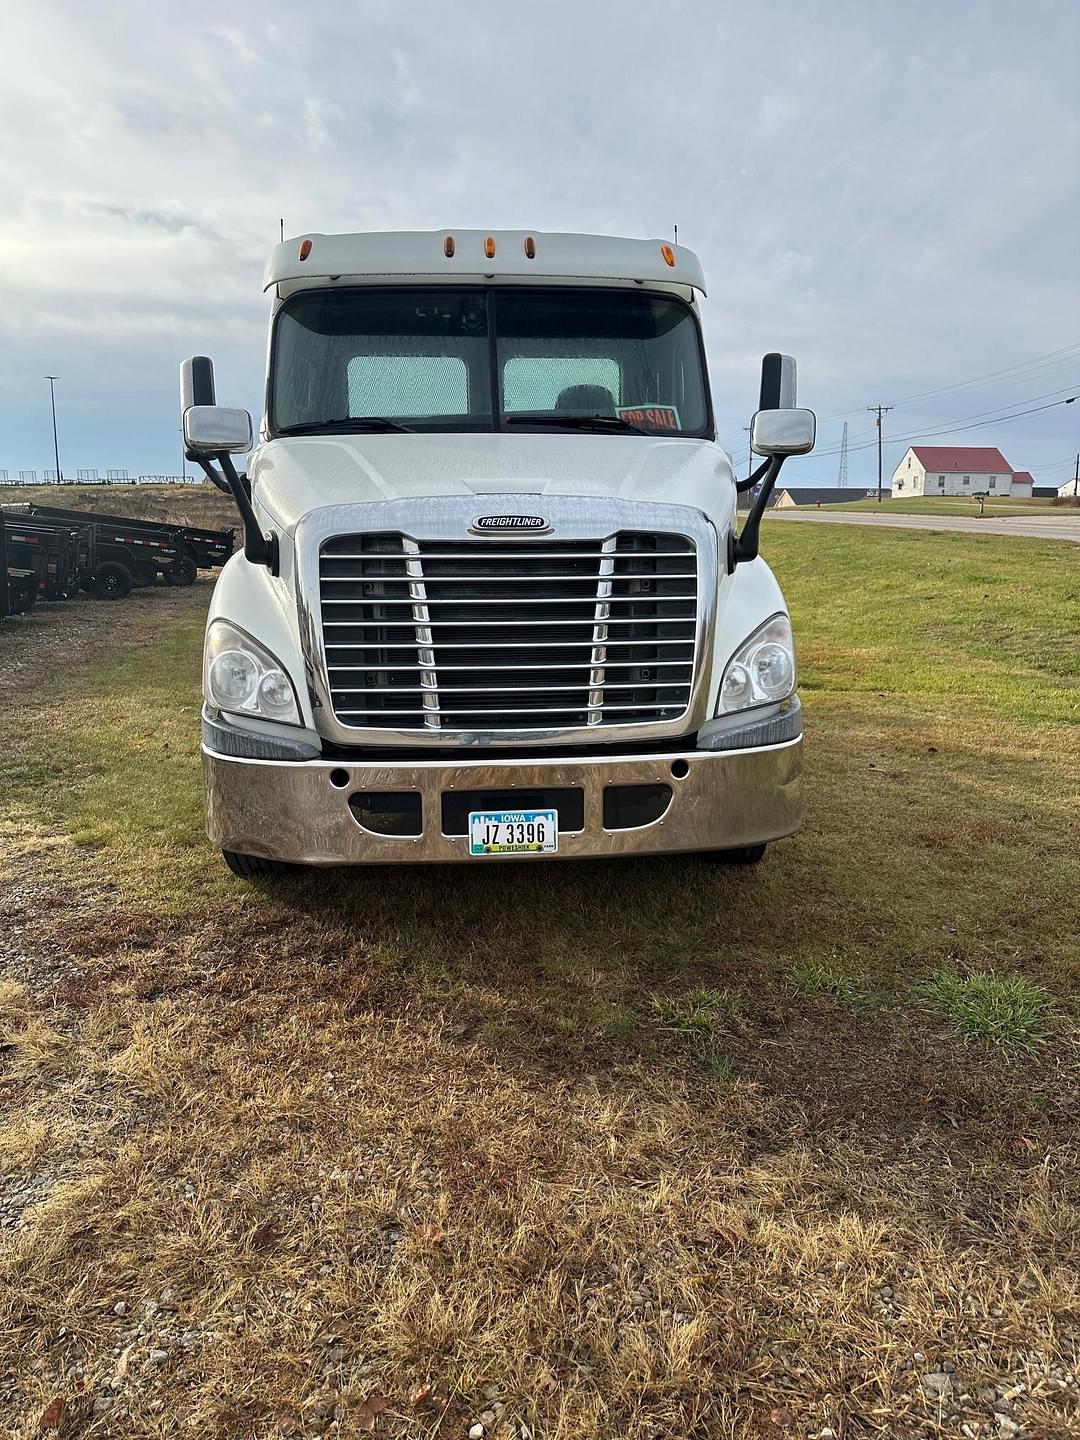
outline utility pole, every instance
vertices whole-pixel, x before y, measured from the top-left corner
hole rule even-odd
[[[882,470],[883,416],[895,406],[878,405],[866,406],[868,411],[876,413],[878,463],[877,500],[880,505],[882,498]]]
[[[1080,453],[1078,453],[1076,459],[1076,464],[1074,478],[1074,499],[1076,499],[1080,493]]]
[[[59,458],[54,383],[60,377],[49,375],[43,378],[47,379],[50,385],[50,391],[54,448],[54,455],[56,467],[56,477],[58,485],[62,480]]]

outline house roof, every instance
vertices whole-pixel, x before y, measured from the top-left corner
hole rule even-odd
[[[954,447],[946,446],[934,447],[918,445],[910,448],[927,471],[972,473],[977,474],[1012,473],[1012,468],[996,447]]]
[[[1034,480],[1032,472],[1020,471],[1013,473],[1013,483],[1034,485]]]

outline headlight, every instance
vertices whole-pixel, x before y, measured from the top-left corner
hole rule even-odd
[[[737,650],[725,669],[720,692],[719,713],[729,713],[786,699],[795,689],[796,672],[793,639],[790,623],[786,615],[776,615],[758,630]]]
[[[223,711],[248,715],[294,725],[302,725],[299,707],[291,680],[280,663],[268,650],[230,622],[219,620],[212,623],[207,634],[204,655],[204,691],[209,702]]]

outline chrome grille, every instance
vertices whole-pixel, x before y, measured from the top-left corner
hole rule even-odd
[[[395,532],[339,536],[324,542],[320,551],[321,608],[330,698],[336,718],[350,728],[437,731],[506,731],[567,729],[675,721],[687,712],[691,696],[698,615],[696,550],[690,537],[625,529],[603,540],[413,540]]]

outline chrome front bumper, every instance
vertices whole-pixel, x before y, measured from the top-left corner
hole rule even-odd
[[[208,834],[215,846],[240,853],[310,865],[468,861],[468,837],[442,833],[442,795],[450,791],[533,790],[549,787],[580,788],[584,793],[584,826],[579,832],[560,831],[558,856],[511,855],[487,858],[502,862],[702,851],[753,845],[791,835],[800,825],[802,738],[780,744],[728,751],[693,750],[655,755],[507,760],[472,759],[369,763],[325,760],[281,761],[232,758],[202,746],[208,803]],[[349,806],[350,793],[419,791],[422,805],[422,834],[392,838],[361,827]],[[603,791],[609,785],[652,785],[670,785],[672,797],[664,814],[652,823],[628,829],[603,828]]]

